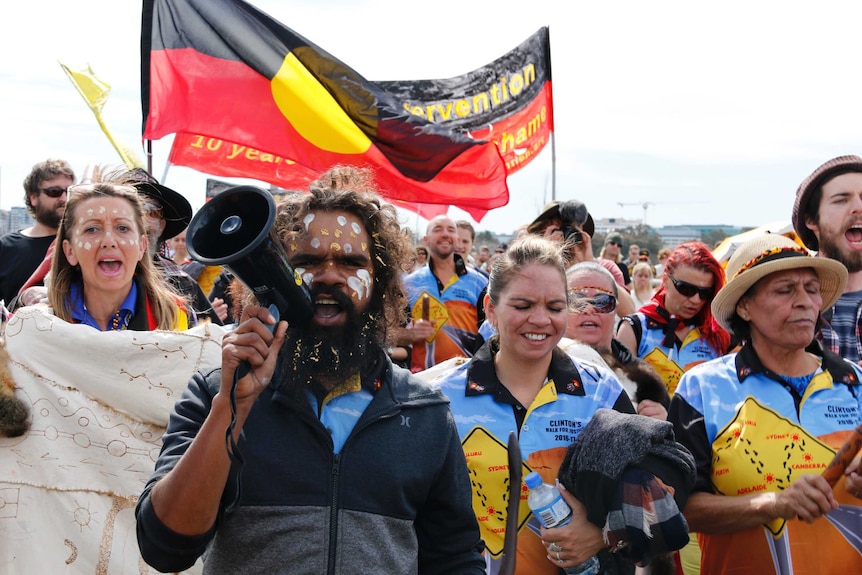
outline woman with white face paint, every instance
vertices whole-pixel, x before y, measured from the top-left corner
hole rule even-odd
[[[86,324],[101,331],[116,330],[184,330],[190,327],[184,302],[161,278],[149,257],[145,257],[147,246],[144,218],[144,203],[135,188],[121,183],[101,182],[70,187],[65,216],[56,236],[58,249],[54,251],[48,299],[56,316],[68,322]]]

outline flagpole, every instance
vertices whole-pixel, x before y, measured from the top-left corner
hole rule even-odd
[[[169,160],[168,162],[166,162],[165,168],[161,179],[160,182],[164,185],[167,180],[168,172],[169,169],[172,165]]]
[[[152,174],[152,165],[153,157],[152,159],[153,154],[152,149],[152,140],[146,140],[147,146],[146,150],[147,162],[147,172]]]
[[[550,132],[551,142],[552,171],[552,194],[551,201],[555,201],[556,197],[555,191],[556,189],[556,181],[555,166],[556,162],[555,143],[555,131]]]

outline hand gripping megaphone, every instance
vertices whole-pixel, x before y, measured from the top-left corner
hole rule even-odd
[[[271,194],[264,190],[251,186],[237,186],[223,191],[208,202],[194,215],[188,227],[186,236],[188,252],[193,259],[206,265],[222,265],[247,287],[263,305],[268,307],[277,320],[284,319],[294,326],[306,323],[312,317],[313,311],[310,291],[294,268],[290,265],[282,244],[272,229],[276,214],[275,203]]]

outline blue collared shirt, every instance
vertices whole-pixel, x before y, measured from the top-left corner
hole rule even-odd
[[[82,285],[79,283],[73,283],[70,287],[70,300],[72,304],[72,318],[79,323],[87,325],[99,330],[101,329],[95,320],[89,313],[84,302],[82,294]],[[112,329],[121,330],[126,328],[134,315],[134,311],[137,298],[137,288],[136,281],[133,280],[131,288],[127,296],[122,303],[119,312],[119,323],[115,329],[110,324],[106,331]]]

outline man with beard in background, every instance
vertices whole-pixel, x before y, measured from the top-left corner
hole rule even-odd
[[[372,194],[370,172],[336,166],[311,185],[309,194],[292,196],[280,205],[274,228],[284,243],[289,262],[311,290],[313,314],[307,325],[278,324],[264,307],[245,306],[238,327],[224,338],[222,367],[194,377],[172,416],[155,470],[136,508],[139,546],[145,561],[162,572],[187,569],[206,551],[205,570],[214,573],[484,573],[483,545],[472,508],[469,478],[459,438],[445,397],[403,369],[393,366],[385,351],[393,330],[403,323],[405,304],[401,265],[412,246],[401,231],[396,210]],[[248,362],[251,371],[234,383],[239,363]]]
[[[816,251],[818,256],[837,260],[847,268],[849,275],[844,292],[834,306],[821,315],[821,325],[816,336],[828,349],[853,362],[862,365],[862,295],[862,158],[854,155],[835,157],[820,166],[798,187],[792,214],[794,230],[808,249]]]
[[[7,234],[0,238],[0,299],[4,300],[7,306],[13,306],[12,301],[33,273],[42,262],[55,237],[65,209],[68,188],[75,183],[75,175],[70,165],[65,160],[49,159],[34,165],[24,182],[24,203],[36,223],[31,227]],[[34,302],[21,302],[26,305]]]

